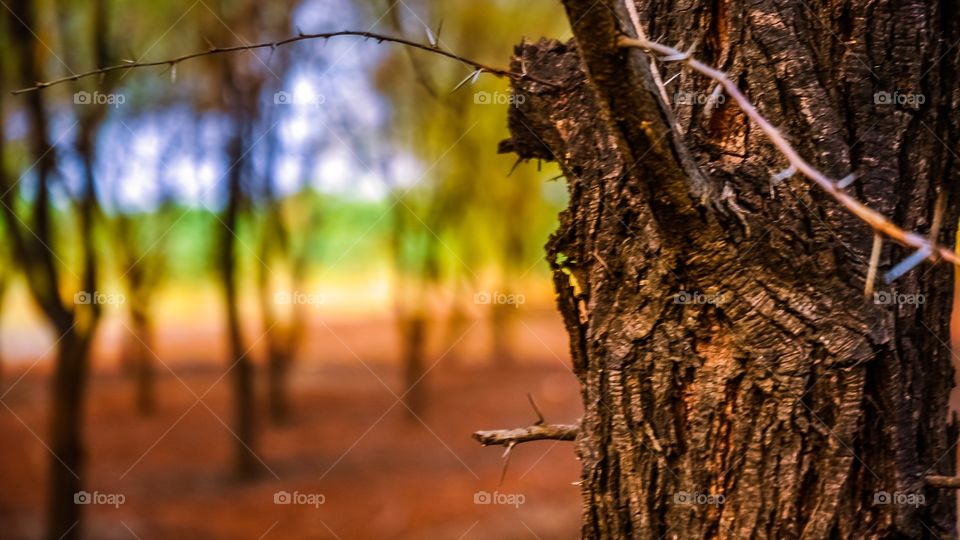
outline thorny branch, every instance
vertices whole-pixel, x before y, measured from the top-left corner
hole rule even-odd
[[[901,264],[900,272],[892,272],[887,276],[888,282],[926,258],[932,261],[942,260],[960,266],[960,257],[950,249],[937,244],[935,237],[926,238],[916,233],[903,230],[879,213],[850,196],[844,189],[854,178],[853,174],[836,182],[829,178],[801,157],[775,126],[769,123],[726,74],[693,58],[690,53],[648,39],[641,33],[639,38],[619,37],[618,45],[623,48],[639,48],[660,55],[660,61],[677,61],[714,80],[735,100],[746,115],[756,123],[791,165],[777,177],[781,180],[799,172],[810,179],[876,232],[902,245],[917,249],[916,253]],[[489,66],[442,49],[433,44],[425,44],[398,37],[364,31],[343,30],[323,33],[301,33],[281,40],[225,47],[212,46],[207,50],[186,54],[170,59],[144,62],[130,61],[44,82],[38,82],[34,86],[13,91],[13,95],[33,92],[59,84],[116,71],[155,66],[165,66],[172,68],[184,61],[203,56],[277,47],[301,41],[348,36],[360,37],[398,44],[430,52],[456,60],[475,68],[473,78],[484,72],[500,77],[531,81],[550,86],[555,84],[537,79],[526,74]]]
[[[903,230],[879,213],[850,196],[844,189],[854,178],[854,173],[839,181],[833,181],[802,158],[779,131],[765,119],[731,79],[724,73],[693,58],[690,52],[684,52],[672,47],[642,37],[636,38],[621,36],[617,44],[622,48],[637,48],[660,55],[660,61],[677,61],[717,82],[738,104],[745,114],[758,125],[772,143],[784,155],[791,167],[776,176],[781,180],[799,172],[814,182],[848,210],[867,224],[878,234],[883,235],[902,245],[915,248],[917,252],[898,266],[899,272],[891,271],[887,276],[887,281],[891,281],[925,259],[935,262],[942,259],[960,267],[960,257],[950,249],[937,244],[934,237],[926,238],[916,233]]]
[[[477,76],[483,72],[497,76],[520,80],[529,80],[549,86],[556,86],[551,83],[533,78],[525,74],[489,66],[442,49],[437,45],[419,43],[404,38],[365,31],[344,30],[335,32],[317,33],[303,33],[280,40],[224,47],[210,46],[208,50],[194,52],[169,59],[143,62],[127,60],[122,63],[60,78],[44,82],[38,82],[33,86],[13,91],[14,95],[32,92],[63,83],[117,71],[125,71],[137,68],[163,66],[171,68],[184,61],[203,56],[278,47],[302,41],[347,36],[361,37],[379,42],[390,42],[430,52],[456,60],[475,68]]]
[[[538,419],[536,423],[528,427],[512,429],[485,431],[478,431],[473,434],[474,438],[485,446],[496,445],[504,445],[507,449],[507,457],[514,446],[520,443],[538,440],[553,440],[570,441],[575,440],[579,430],[579,425],[559,424],[547,424],[543,415],[536,403],[532,395],[527,393],[528,400]]]

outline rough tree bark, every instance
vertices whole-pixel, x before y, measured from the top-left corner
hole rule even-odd
[[[955,423],[947,421],[947,401],[954,377],[947,346],[951,270],[923,265],[896,282],[889,291],[925,296],[921,304],[881,305],[862,296],[872,232],[800,176],[772,186],[770,179],[785,163],[730,100],[714,109],[696,102],[673,111],[661,104],[644,51],[617,49],[617,34],[634,35],[622,0],[564,0],[575,38],[568,44],[546,41],[519,45],[513,69],[559,84],[553,88],[526,80],[513,86],[527,98],[510,111],[511,138],[501,148],[527,158],[558,160],[567,178],[571,202],[547,247],[585,409],[576,446],[582,468],[583,538],[915,538],[956,536],[955,493],[925,486],[924,475],[954,475]],[[958,139],[958,3],[909,1],[715,2],[638,1],[647,35],[684,50],[697,43],[697,57],[728,72],[772,123],[780,126],[803,157],[837,179],[857,170],[856,196],[904,227],[926,233],[938,192],[948,195],[945,238],[953,238],[958,198],[958,172],[953,151]],[[667,87],[694,97],[710,94],[710,80],[685,72]],[[876,104],[876,91],[924,95],[920,106]],[[888,267],[909,253],[889,244],[882,251],[881,267]],[[923,505],[895,504],[909,495],[924,496]],[[665,81],[680,69],[674,64],[660,64]]]

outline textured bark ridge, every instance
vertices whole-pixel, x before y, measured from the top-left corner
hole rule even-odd
[[[732,103],[679,105],[676,115],[659,103],[645,53],[615,49],[617,32],[631,33],[623,6],[609,0],[567,1],[575,41],[526,43],[518,46],[512,68],[558,85],[554,88],[527,80],[513,85],[526,99],[510,109],[511,138],[501,148],[527,158],[557,159],[567,178],[571,202],[547,247],[585,409],[577,445],[583,468],[583,538],[905,538],[956,536],[954,491],[925,487],[924,475],[954,475],[955,423],[947,423],[947,403],[953,377],[947,337],[951,268],[922,266],[880,292],[899,294],[897,305],[862,299],[872,233],[799,176],[774,186],[769,178],[785,163]],[[698,56],[730,72],[768,118],[789,134],[799,153],[836,178],[857,170],[856,195],[906,227],[926,233],[938,191],[949,194],[945,238],[954,238],[960,177],[951,151],[958,139],[957,34],[957,2],[824,2],[811,10],[802,3],[721,1],[638,3],[648,21],[647,34],[683,48],[699,42]],[[668,88],[697,98],[709,94],[709,81],[683,73]],[[875,91],[922,93],[926,102],[918,107],[875,103]],[[908,253],[889,244],[883,251],[881,270]]]

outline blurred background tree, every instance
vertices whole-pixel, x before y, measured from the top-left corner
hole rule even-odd
[[[88,465],[108,458],[92,452],[84,432],[102,433],[101,419],[85,417],[86,403],[113,399],[97,386],[114,370],[124,373],[125,411],[157,423],[161,440],[170,426],[164,423],[176,398],[165,385],[171,379],[227,428],[235,475],[248,479],[274,468],[261,458],[270,426],[295,431],[312,417],[334,415],[300,406],[311,373],[347,352],[404,401],[410,417],[423,421],[442,388],[427,383],[442,362],[465,370],[522,366],[538,343],[524,321],[552,311],[552,293],[542,247],[566,198],[555,167],[516,166],[512,157],[495,154],[498,142],[506,137],[507,82],[484,75],[472,80],[472,68],[428,54],[351,38],[194,59],[183,63],[86,79],[31,94],[12,96],[14,88],[119,62],[167,58],[207,48],[268,40],[308,31],[368,28],[425,42],[492,65],[504,65],[519,35],[566,34],[566,24],[554,2],[409,2],[308,0],[264,4],[247,0],[190,3],[154,2],[123,6],[108,0],[10,1],[0,24],[0,212],[0,351],[12,400],[50,365],[53,383],[46,406],[47,427],[34,429],[48,447],[47,537],[78,538],[87,530],[73,495],[88,486]],[[223,422],[189,381],[201,367],[230,382],[230,422]],[[149,439],[131,444],[146,456],[153,450]],[[525,297],[523,309],[496,297]],[[352,327],[370,339],[341,338]]]

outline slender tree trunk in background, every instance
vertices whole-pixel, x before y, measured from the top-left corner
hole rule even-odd
[[[525,208],[529,203],[523,199],[529,195],[518,193],[513,197],[505,211],[517,221],[507,227],[503,246],[504,252],[503,256],[504,290],[498,291],[500,300],[493,299],[491,310],[492,351],[494,364],[500,367],[508,367],[514,363],[515,357],[513,349],[515,345],[515,337],[518,315],[518,305],[512,301],[502,301],[506,299],[519,299],[517,287],[524,258],[524,236],[528,233],[521,224],[524,223]]]
[[[82,535],[82,506],[75,503],[74,498],[81,489],[86,457],[83,438],[84,398],[89,359],[89,347],[99,319],[99,306],[95,304],[69,306],[63,299],[64,284],[60,279],[57,255],[52,251],[54,224],[50,206],[52,175],[56,174],[55,151],[49,139],[49,123],[43,97],[38,93],[24,98],[24,110],[31,126],[26,141],[36,178],[28,225],[15,212],[17,191],[0,164],[0,186],[5,228],[17,263],[21,267],[31,294],[57,334],[56,357],[52,372],[48,413],[49,429],[46,445],[50,451],[48,475],[48,514],[46,534],[49,539],[79,539]],[[7,8],[6,30],[10,37],[11,57],[17,58],[17,80],[21,82],[42,80],[36,37],[32,30],[35,26],[35,6],[22,0],[12,0]],[[81,153],[84,176],[83,195],[76,205],[79,227],[77,240],[82,247],[78,252],[82,262],[78,287],[90,294],[96,291],[96,261],[92,248],[93,226],[97,208],[93,186],[92,153]]]
[[[132,352],[134,356],[132,365],[135,382],[135,399],[136,409],[140,415],[145,417],[152,416],[156,410],[155,387],[155,381],[156,377],[152,351],[153,343],[153,330],[149,312],[136,308],[131,310],[131,318],[132,330],[135,336]]]
[[[490,306],[491,310],[490,319],[492,343],[493,364],[499,367],[507,367],[514,364],[513,348],[514,344],[514,333],[516,322],[516,313],[517,309],[515,305],[500,303],[494,303]],[[497,291],[501,294],[514,294],[503,291]]]
[[[228,175],[227,202],[222,217],[220,241],[221,248],[219,266],[224,289],[224,299],[226,307],[228,332],[228,347],[231,363],[228,368],[231,372],[234,388],[235,473],[242,479],[253,478],[259,471],[259,463],[254,453],[255,443],[255,396],[254,381],[255,369],[243,343],[241,318],[239,314],[236,254],[236,234],[242,195],[241,181],[244,168],[243,159],[243,138],[240,132],[246,132],[245,126],[236,126],[237,133],[228,142],[228,153],[232,167]]]
[[[288,395],[288,386],[290,366],[292,363],[292,359],[286,350],[277,350],[270,353],[268,360],[268,411],[273,422],[280,425],[289,423],[291,414],[290,405]]]
[[[617,33],[634,34],[622,1],[564,0],[576,39],[568,44],[547,41],[519,46],[513,68],[558,83],[558,89],[525,81],[515,87],[527,99],[509,110],[512,138],[502,146],[528,158],[558,157],[567,179],[571,202],[547,248],[585,409],[576,449],[582,462],[583,538],[908,538],[956,536],[955,492],[925,487],[925,474],[954,474],[956,425],[947,421],[947,400],[954,380],[947,337],[952,273],[948,266],[920,267],[881,291],[917,296],[891,306],[862,298],[872,231],[799,176],[772,187],[770,177],[785,163],[730,99],[714,110],[696,102],[711,92],[711,82],[685,72],[668,88],[694,97],[674,113],[661,107],[645,52],[615,48]],[[960,177],[952,150],[958,144],[958,3],[880,0],[872,2],[789,3],[697,2],[640,2],[647,34],[683,50],[696,43],[697,58],[728,71],[772,124],[781,126],[800,154],[834,178],[860,173],[852,193],[909,230],[929,231],[937,193],[949,196],[944,238],[954,238]],[[875,91],[925,95],[921,106],[884,104]],[[887,243],[882,253],[881,271],[910,253]],[[676,64],[660,64],[665,80],[681,68]]]
[[[447,322],[446,337],[443,342],[449,346],[446,355],[445,364],[450,367],[457,368],[463,365],[465,358],[463,352],[466,348],[462,341],[465,333],[470,327],[470,319],[462,301],[455,299],[452,304],[451,310],[447,318]],[[475,293],[463,287],[458,286],[456,290],[458,295],[462,298],[472,299]]]
[[[65,332],[58,343],[50,395],[49,428],[50,438],[48,444],[51,454],[49,477],[49,526],[47,537],[52,540],[61,539],[78,539],[83,537],[83,528],[80,524],[82,507],[74,501],[76,494],[82,490],[82,481],[86,458],[83,437],[84,411],[84,398],[89,359],[89,343],[72,329]]]
[[[2,270],[0,270],[0,322],[2,319],[4,301],[9,281],[8,274]],[[5,378],[4,376],[5,364],[3,354],[2,324],[0,324],[0,385],[2,385]]]
[[[426,368],[427,339],[430,316],[428,312],[429,295],[432,285],[438,282],[440,269],[438,245],[432,236],[427,238],[427,243],[418,281],[415,300],[416,304],[408,318],[404,334],[405,338],[404,351],[404,371],[405,389],[404,400],[411,416],[419,416],[425,412],[428,400],[428,389],[425,378],[427,373]],[[428,227],[432,232],[440,227]]]
[[[267,411],[273,424],[282,425],[291,421],[291,410],[288,387],[289,375],[296,353],[303,338],[305,322],[302,303],[291,300],[289,320],[282,322],[277,310],[277,301],[272,293],[271,280],[272,271],[268,266],[275,252],[280,260],[289,262],[292,266],[292,293],[302,292],[306,263],[305,257],[291,257],[291,243],[278,201],[273,192],[272,179],[267,179],[265,189],[266,216],[262,228],[257,278],[267,351]]]
[[[504,290],[499,291],[491,306],[491,328],[493,343],[492,349],[494,364],[500,367],[507,367],[514,363],[514,346],[518,307],[516,303],[504,300],[517,298],[516,282],[518,269],[522,264],[523,256],[523,242],[522,235],[526,233],[521,227],[509,227],[504,248]],[[519,214],[510,214],[516,216]]]
[[[403,396],[404,401],[411,416],[416,416],[422,414],[426,407],[427,388],[424,380],[425,370],[424,360],[426,352],[427,317],[421,308],[423,306],[418,306],[414,313],[408,316],[403,327],[403,358],[405,389]]]

